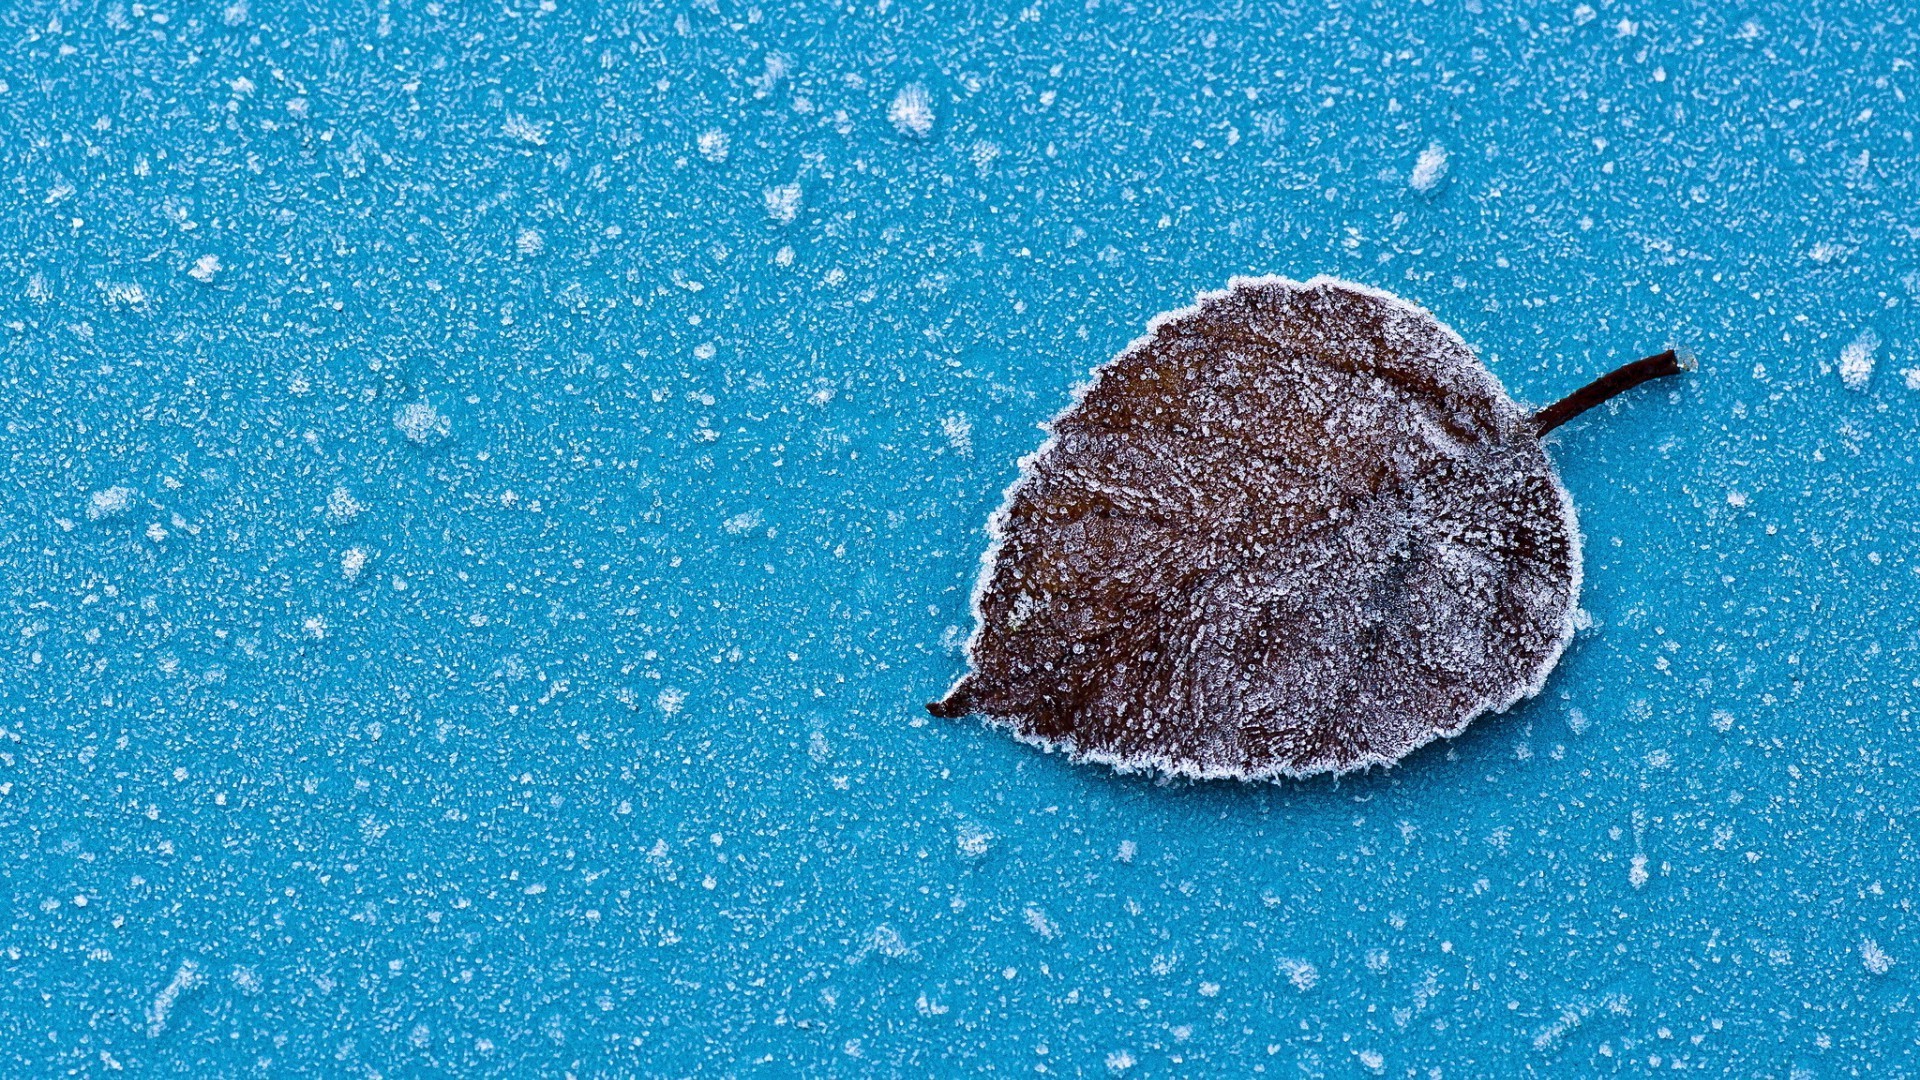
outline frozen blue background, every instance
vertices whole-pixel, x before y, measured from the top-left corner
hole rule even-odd
[[[1916,601],[1920,356],[1915,24],[1902,5],[1352,4],[808,4],[342,3],[331,9],[165,2],[10,5],[0,47],[0,452],[0,1061],[7,1072],[918,1075],[964,1072],[1452,1076],[1671,1072],[1794,1077],[1920,1073]],[[1075,383],[1162,312],[1238,273],[1337,274],[1405,294],[1459,330],[1519,399],[1539,402],[1673,340],[1693,343],[1703,367],[1568,425],[1551,443],[1588,534],[1585,630],[1539,699],[1380,773],[1274,786],[1164,784],[1075,765],[920,710],[956,676],[985,517]],[[917,81],[934,106],[928,137],[902,135],[888,105]],[[1838,357],[1866,329],[1881,341],[1864,390],[1843,386]],[[1439,143],[1450,175],[1426,197],[1408,188],[1415,156]]]

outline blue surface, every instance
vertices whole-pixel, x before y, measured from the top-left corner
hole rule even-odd
[[[11,256],[0,271],[0,644],[0,1059],[8,1073],[929,1075],[961,1072],[1453,1076],[1671,1072],[1787,1077],[1920,1074],[1916,603],[1920,351],[1915,26],[1901,5],[1332,5],[749,6],[726,1],[602,14],[577,4],[373,3],[298,11],[235,4],[23,4],[0,13],[0,220]],[[1333,273],[1402,293],[1459,330],[1518,398],[1539,402],[1675,339],[1695,345],[1703,368],[1574,422],[1552,441],[1588,536],[1585,630],[1539,699],[1380,774],[1275,786],[1165,784],[1078,766],[920,710],[956,676],[985,517],[1075,383],[1163,311],[1241,272]],[[1863,390],[1842,383],[1840,354],[1867,329],[1880,341]],[[1409,189],[1416,157],[1437,142],[1450,168],[1432,192]],[[933,108],[925,137],[893,102],[918,82]]]

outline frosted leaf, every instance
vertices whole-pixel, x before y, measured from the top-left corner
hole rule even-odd
[[[931,98],[925,86],[918,83],[912,83],[902,87],[888,108],[888,119],[900,134],[915,138],[926,138],[931,132],[935,121]]]
[[[1432,143],[1418,155],[1408,182],[1414,191],[1423,195],[1432,193],[1444,182],[1449,171],[1449,155],[1446,149],[1438,143]]]
[[[1870,381],[1875,364],[1875,355],[1880,344],[1880,338],[1874,330],[1868,328],[1862,330],[1850,343],[1844,346],[1840,354],[1838,371],[1843,383],[1848,389],[1857,391],[1864,390]]]
[[[1424,310],[1382,292],[1335,280],[1243,279],[1153,323],[1148,334],[1098,371],[1093,385],[1062,415],[988,524],[992,540],[975,593],[969,672],[931,712],[948,718],[976,712],[1021,738],[1082,760],[1199,778],[1271,779],[1383,765],[1539,691],[1572,634],[1581,573],[1579,535],[1572,505],[1541,445],[1541,433],[1639,381],[1683,369],[1672,351],[1625,367],[1531,418],[1516,406],[1460,338]]]

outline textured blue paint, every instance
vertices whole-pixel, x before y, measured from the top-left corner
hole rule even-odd
[[[1455,1077],[1670,1072],[1789,1077],[1920,1073],[1915,569],[1920,346],[1914,20],[1902,4],[1213,4],[859,5],[370,3],[325,10],[167,3],[17,4],[0,13],[0,833],[0,1059],[8,1073],[920,1075],[997,1072]],[[1586,630],[1538,700],[1379,774],[1282,786],[1163,785],[1071,764],[919,709],[955,676],[985,516],[1075,382],[1165,310],[1241,272],[1334,273],[1405,294],[1460,330],[1519,398],[1543,402],[1622,360],[1691,341],[1703,367],[1568,425],[1552,442],[1588,534]],[[1843,386],[1839,357],[1867,329],[1880,340],[1864,390]],[[911,83],[932,101],[924,138],[888,119]],[[1437,142],[1450,168],[1433,192],[1409,189],[1416,157]]]

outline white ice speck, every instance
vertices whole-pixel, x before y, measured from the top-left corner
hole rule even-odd
[[[1920,391],[1920,368],[1908,368],[1901,371],[1905,387],[1911,391]]]
[[[190,276],[203,283],[211,283],[215,275],[223,268],[218,256],[214,254],[206,254],[199,257],[191,268],[187,271]]]
[[[972,822],[963,822],[957,827],[956,846],[962,856],[970,859],[983,857],[988,851],[995,837],[993,833],[981,826]]]
[[[1583,3],[1576,6],[1572,12],[1572,18],[1575,25],[1583,25],[1593,20],[1597,14],[1594,8],[1587,4]]]
[[[524,256],[535,256],[544,251],[545,245],[544,237],[540,230],[533,228],[525,228],[518,234],[515,243],[516,249]]]
[[[1318,983],[1319,971],[1315,965],[1303,959],[1284,957],[1276,962],[1277,970],[1284,975],[1295,989],[1301,992],[1309,991]]]
[[[341,557],[341,570],[344,577],[349,581],[355,581],[366,565],[368,557],[364,549],[357,547],[353,547],[346,550]]]
[[[977,172],[983,175],[987,173],[1002,152],[1001,147],[992,141],[981,140],[974,143],[970,155]]]
[[[1859,949],[1863,964],[1869,972],[1875,975],[1886,975],[1895,962],[1882,948],[1872,937],[1862,939]]]
[[[1385,1074],[1385,1057],[1377,1050],[1364,1050],[1358,1052],[1357,1056],[1361,1065],[1371,1072],[1377,1075]]]
[[[1710,724],[1716,732],[1725,733],[1729,731],[1734,724],[1735,718],[1733,714],[1723,709],[1715,709],[1710,715]]]
[[[394,425],[411,441],[418,444],[425,444],[437,438],[446,436],[450,431],[450,424],[447,418],[429,403],[417,402],[402,406],[395,414]]]
[[[101,285],[104,300],[110,305],[144,306],[150,297],[140,284],[133,282],[108,282]]]
[[[303,621],[303,630],[307,635],[316,640],[324,639],[328,632],[328,626],[324,618],[317,616],[310,616]]]
[[[1137,856],[1138,850],[1136,842],[1132,840],[1122,840],[1119,845],[1116,854],[1117,860],[1123,863],[1131,864]]]
[[[1862,330],[1854,339],[1842,349],[1839,363],[1839,373],[1843,383],[1848,389],[1858,391],[1864,390],[1870,381],[1875,363],[1875,354],[1880,344],[1880,338],[1874,330],[1868,328]]]
[[[146,1017],[148,1022],[147,1033],[149,1037],[156,1037],[164,1031],[171,1011],[181,993],[197,984],[200,980],[198,962],[189,959],[182,963],[168,984],[160,990],[148,1007]]]
[[[151,542],[160,543],[167,539],[169,534],[165,527],[155,521],[146,529],[145,534]]]
[[[1418,155],[1409,180],[1410,187],[1416,192],[1423,195],[1429,194],[1436,190],[1447,177],[1449,170],[1449,153],[1443,146],[1436,142],[1431,144]]]
[[[135,493],[130,487],[116,485],[93,493],[90,498],[87,513],[90,520],[98,520],[119,515],[131,508]]]
[[[327,513],[329,518],[336,523],[346,523],[352,521],[365,509],[344,486],[335,486],[327,501]]]
[[[1050,940],[1059,934],[1058,925],[1050,919],[1038,905],[1028,904],[1024,910],[1023,917],[1029,929],[1044,939]]]
[[[682,710],[687,696],[684,691],[674,687],[666,687],[656,695],[655,704],[662,714],[670,717],[676,715]]]
[[[954,414],[943,418],[940,423],[942,432],[952,449],[961,456],[970,456],[972,452],[972,425],[966,416]]]
[[[872,928],[866,935],[858,952],[849,959],[856,964],[870,955],[876,954],[886,959],[911,960],[917,959],[918,954],[897,930],[889,924],[882,923]]]
[[[931,98],[925,86],[916,82],[902,87],[889,107],[887,117],[900,134],[916,138],[925,138],[932,132],[935,121]]]
[[[1116,1073],[1128,1071],[1135,1066],[1136,1060],[1130,1053],[1124,1050],[1117,1050],[1108,1054],[1105,1059],[1106,1067],[1111,1071]]]
[[[798,182],[766,187],[763,194],[765,210],[769,218],[778,224],[784,225],[790,223],[796,219],[801,208],[803,192]]]
[[[546,126],[534,122],[517,113],[508,115],[501,128],[502,134],[508,138],[538,146],[544,146],[547,140]]]
[[[719,164],[726,162],[730,152],[730,136],[724,131],[716,129],[703,132],[698,136],[696,145],[701,156],[710,163]]]
[[[1649,879],[1649,874],[1646,867],[1648,860],[1644,854],[1637,854],[1631,857],[1628,877],[1631,885],[1637,889],[1643,887]]]
[[[738,513],[730,517],[723,523],[723,527],[728,534],[738,536],[746,534],[761,527],[764,522],[764,516],[761,510],[755,509]]]
[[[1838,243],[1830,241],[1819,241],[1812,245],[1807,252],[1808,258],[1817,263],[1822,265],[1841,258],[1850,253],[1851,249]]]

